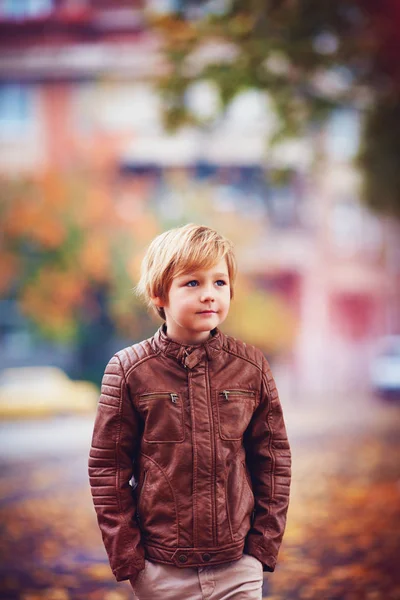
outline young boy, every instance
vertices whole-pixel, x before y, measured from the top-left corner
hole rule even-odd
[[[165,233],[153,240],[144,259],[138,290],[156,310],[165,322],[152,338],[118,352],[106,367],[94,430],[89,465],[92,494],[100,528],[113,572],[118,581],[129,579],[137,599],[144,600],[257,600],[261,599],[262,571],[274,571],[285,526],[289,497],[291,457],[279,398],[269,366],[261,351],[222,333],[218,328],[227,316],[233,292],[236,267],[231,243],[212,229],[191,224]]]

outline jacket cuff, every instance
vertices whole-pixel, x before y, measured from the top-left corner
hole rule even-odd
[[[267,554],[267,553],[263,548],[252,541],[251,538],[247,538],[245,546],[245,552],[255,557],[262,563],[263,567],[263,572],[274,572],[276,565],[276,558]]]
[[[263,563],[263,572],[274,572],[274,568],[272,568],[267,565]]]
[[[128,580],[132,583],[136,580],[140,572],[144,569],[145,564],[143,560],[143,567],[139,568],[135,566],[131,565],[122,567],[117,569],[113,571],[115,577],[118,582]]]

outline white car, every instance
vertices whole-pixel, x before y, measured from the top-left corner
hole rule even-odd
[[[3,370],[0,374],[0,419],[15,418],[36,417],[60,414],[94,412],[99,394],[98,388],[92,382],[82,381],[72,381],[61,369],[54,367],[26,367],[22,368],[11,368]]]
[[[379,395],[389,397],[391,396],[400,398],[400,335],[393,335],[382,338],[378,344],[377,351],[371,365],[371,381],[374,391]]]

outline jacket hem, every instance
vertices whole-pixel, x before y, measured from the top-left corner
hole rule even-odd
[[[194,548],[190,547],[172,548],[168,548],[144,543],[146,559],[156,562],[173,565],[181,568],[190,567],[201,567],[226,563],[231,561],[238,560],[242,557],[245,542],[245,538],[232,545],[221,547],[198,547]]]

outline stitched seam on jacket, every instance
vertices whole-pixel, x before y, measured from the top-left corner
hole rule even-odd
[[[125,381],[132,371],[135,369],[144,362],[151,359],[157,358],[162,353],[160,352],[156,352],[158,353],[148,356],[144,357],[144,358],[137,362],[136,362],[130,366],[126,373],[126,375],[124,374]]]
[[[270,384],[268,380],[268,372],[264,372],[263,370],[263,378],[265,378],[267,390],[270,397],[272,395],[272,391],[270,387]],[[271,376],[272,378],[272,374],[270,369],[268,365],[268,369]]]
[[[209,545],[203,546],[190,547],[190,551],[205,551],[203,552],[212,551],[222,551],[226,550],[235,549],[241,546],[246,540],[246,536],[242,536],[239,540],[236,540],[227,544],[219,545],[214,548]],[[146,539],[145,544],[146,547],[159,548],[167,551],[172,554],[176,551],[176,547],[166,546],[161,543],[157,542],[151,542]]]
[[[123,511],[122,510],[120,495],[120,482],[119,475],[120,471],[119,464],[119,451],[118,453],[121,430],[121,426],[123,406],[123,395],[122,393],[123,385],[127,386],[125,374],[120,358],[116,355],[122,372],[121,385],[120,389],[121,391],[119,406],[119,418],[116,443],[116,492],[118,508],[123,520],[123,535],[128,546],[130,546],[132,551],[134,566],[136,569],[136,554],[134,546],[131,543],[130,537],[128,533],[129,529],[129,524]],[[129,564],[128,560],[126,564]]]
[[[227,517],[232,542],[234,542],[233,528],[232,528],[228,499],[228,490],[227,479],[226,477],[224,486],[225,490],[225,502]]]
[[[245,356],[238,354],[224,346],[223,349],[228,353],[249,363],[256,367],[262,374],[263,372],[262,367],[256,362],[249,358]]]
[[[151,457],[142,452],[141,455],[147,459],[154,463],[164,476],[171,490],[174,501],[175,507],[177,527],[177,545],[179,548],[180,542],[180,526],[178,506],[177,498],[172,485],[166,473],[162,467]]]
[[[261,375],[264,375],[264,372],[262,368],[257,362],[255,362],[249,358],[245,357],[230,350],[224,346],[223,348],[227,353],[232,355],[247,362],[253,366],[257,368]],[[261,401],[261,393],[258,397],[258,404],[256,404],[255,409],[255,411],[258,407]],[[269,388],[267,384],[267,388],[269,392]]]
[[[271,492],[270,499],[268,505],[268,510],[267,523],[265,527],[263,532],[263,536],[265,536],[268,529],[268,521],[270,517],[271,513],[271,504],[274,498],[275,492],[274,486],[274,482],[276,463],[275,456],[272,450],[273,431],[269,421],[269,417],[272,407],[272,403],[270,391],[267,378],[266,373],[263,372],[263,382],[264,380],[267,388],[269,404],[266,419],[267,424],[270,435],[269,439],[268,448],[271,459]]]

